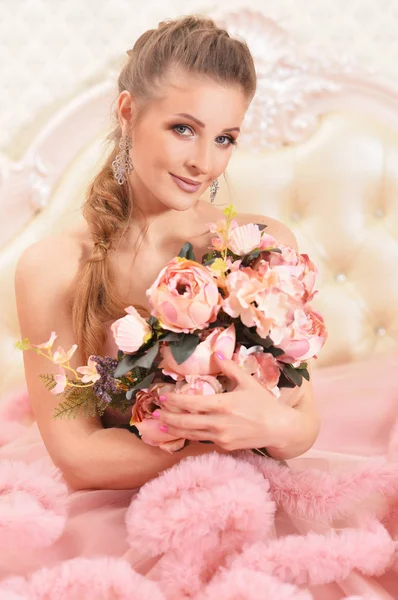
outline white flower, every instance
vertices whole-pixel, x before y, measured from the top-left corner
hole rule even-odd
[[[61,364],[69,362],[70,359],[73,355],[77,348],[77,344],[74,344],[66,353],[63,348],[59,346],[57,351],[55,352],[54,352],[52,360],[55,364]]]
[[[53,331],[51,334],[50,338],[47,342],[34,346],[37,348],[45,350],[51,350],[52,347],[54,342],[57,337],[56,333]]]
[[[96,368],[97,363],[93,360],[90,355],[87,366],[78,367],[76,370],[84,376],[81,379],[82,382],[85,383],[93,382],[94,383],[100,379],[101,377]]]

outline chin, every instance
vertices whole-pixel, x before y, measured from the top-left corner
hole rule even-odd
[[[174,194],[165,195],[165,199],[161,200],[164,205],[173,210],[182,211],[188,210],[194,206],[200,199],[200,194],[192,194],[181,192],[177,190]]]

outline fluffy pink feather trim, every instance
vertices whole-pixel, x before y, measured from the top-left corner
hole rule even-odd
[[[31,575],[28,579],[14,578],[4,581],[0,587],[0,600],[6,599],[11,600],[13,593],[15,600],[111,600],[162,600],[166,599],[157,584],[136,573],[124,559],[101,557],[92,559],[84,558],[78,558],[63,562],[51,568],[43,568]]]
[[[65,525],[66,517],[66,501],[67,491],[66,487],[60,480],[59,471],[44,461],[28,464],[18,461],[4,460],[0,461],[0,539],[9,552],[31,551],[35,549],[50,546],[61,535]]]
[[[260,542],[249,547],[239,556],[232,560],[231,565],[233,569],[247,568],[256,570],[276,576],[283,581],[293,583],[297,585],[321,585],[346,578],[352,570],[356,569],[366,575],[382,575],[390,565],[395,551],[395,543],[381,524],[375,520],[368,521],[368,529],[345,529],[339,532],[332,530],[326,535],[310,533],[304,536],[294,535],[279,538],[270,542]]]

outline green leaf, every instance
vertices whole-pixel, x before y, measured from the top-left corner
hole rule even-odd
[[[300,370],[307,369],[308,363],[306,362],[304,362],[300,364],[297,368]]]
[[[200,263],[206,266],[211,266],[216,259],[222,257],[221,253],[218,252],[214,250],[211,250],[211,251],[203,255]]]
[[[267,349],[274,345],[269,335],[267,338],[262,338],[256,331],[252,331],[252,330],[245,326],[242,331],[243,335],[249,340],[253,342],[257,345],[261,345],[263,348]]]
[[[310,375],[309,371],[305,368],[306,369],[300,369],[300,372],[303,377],[308,381],[310,381]]]
[[[267,352],[268,352],[274,356],[276,358],[286,353],[281,349],[273,346],[272,346],[268,348],[267,347]]]
[[[192,244],[190,242],[186,242],[182,247],[178,255],[179,257],[194,261],[196,260],[195,257]]]
[[[14,345],[17,349],[24,351],[29,349],[30,347],[30,343],[28,338],[24,338],[21,342],[21,340],[16,341]]]
[[[113,377],[117,379],[121,377],[130,371],[134,366],[134,364],[137,359],[136,355],[125,355],[122,359],[118,364],[113,375]]]
[[[148,369],[150,369],[158,353],[159,347],[159,342],[155,342],[144,354],[140,354],[140,356],[134,355],[126,355],[120,362],[117,366],[113,375],[113,377],[117,379],[121,377],[130,371],[134,368],[141,367]]]
[[[170,348],[173,356],[177,364],[181,364],[190,357],[198,345],[200,341],[199,336],[192,334],[182,334],[179,340],[170,344]]]
[[[169,333],[164,337],[160,338],[160,341],[163,342],[172,342],[177,341],[179,340],[181,335],[185,335],[184,334],[171,332],[173,333]]]
[[[287,363],[283,368],[283,372],[287,379],[291,381],[294,384],[300,387],[302,384],[302,374],[296,369]]]
[[[59,403],[54,412],[53,418],[76,418],[78,414],[82,411],[84,417],[102,415],[106,407],[106,403],[95,396],[92,387],[88,388],[73,388],[64,402]]]
[[[158,353],[159,349],[159,343],[158,341],[148,349],[144,355],[137,359],[134,363],[134,368],[141,367],[146,369],[150,369]]]
[[[247,266],[260,255],[261,251],[260,249],[255,249],[250,253],[244,256],[244,257],[242,260],[242,266]]]
[[[131,388],[126,392],[126,399],[131,400],[134,393],[149,386],[152,382],[154,378],[155,374],[156,373],[150,373],[141,381]]]
[[[54,378],[54,375],[50,374],[40,374],[39,377],[47,389],[51,391],[56,386],[56,382]]]

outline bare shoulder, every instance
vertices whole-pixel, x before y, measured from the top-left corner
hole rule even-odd
[[[297,250],[298,248],[297,241],[295,236],[291,229],[282,222],[274,218],[256,214],[238,214],[236,219],[240,225],[251,223],[255,223],[265,225],[267,233],[275,238],[279,243],[287,245]]]
[[[88,247],[85,237],[83,228],[69,228],[60,233],[46,236],[29,246],[25,249],[18,260],[16,272],[16,279],[34,278],[35,281],[39,281],[46,287],[51,286],[54,281],[67,283],[71,281],[76,274],[84,257],[87,255]]]
[[[49,235],[34,243],[24,250],[18,261],[15,274],[15,288],[18,312],[21,324],[28,324],[29,334],[34,335],[37,326],[37,333],[43,329],[47,320],[52,319],[57,315],[65,314],[73,296],[73,288],[83,259],[86,253],[86,245],[80,231],[71,228],[57,235]]]

